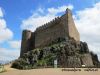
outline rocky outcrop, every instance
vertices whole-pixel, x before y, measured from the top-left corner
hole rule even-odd
[[[80,43],[76,41],[73,39],[68,40],[64,39],[66,40],[62,39],[58,39],[54,41],[53,40],[52,45],[50,44],[49,46],[42,48],[37,48],[33,50],[29,51],[26,53],[24,53],[24,55],[13,63],[12,67],[20,69],[28,69],[46,67],[44,68],[49,67],[53,67],[54,65],[54,60],[57,60],[57,66],[60,67],[64,68],[65,66],[65,68],[70,67],[82,67],[82,65],[85,65],[85,67],[95,67],[95,64],[96,66],[99,62],[98,59],[94,54],[90,53],[87,45],[85,42],[80,42]]]

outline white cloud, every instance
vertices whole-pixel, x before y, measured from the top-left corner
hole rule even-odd
[[[0,43],[1,43],[10,39],[13,37],[13,34],[11,30],[7,28],[0,30]]]
[[[99,2],[95,4],[94,5],[94,6],[90,8],[86,8],[83,10],[77,11],[76,15],[74,16],[76,17],[75,21],[78,29],[80,33],[81,39],[81,40],[86,41],[89,45],[90,50],[96,53],[100,56],[100,2]]]
[[[2,10],[1,6],[0,8],[0,62],[4,61],[8,61],[12,60],[16,58],[18,58],[20,50],[19,52],[18,48],[17,50],[15,46],[13,45],[10,46],[14,47],[15,47],[14,49],[6,48],[2,48],[1,45],[6,43],[4,43],[4,42],[8,43],[7,42],[12,39],[13,35],[13,32],[7,27],[6,20],[2,17],[4,16]],[[12,44],[16,44],[17,47],[18,45],[19,44],[14,43]],[[9,46],[5,45],[8,47],[9,47]]]
[[[11,48],[20,49],[21,45],[21,40],[12,40],[14,41],[9,41],[9,44]]]
[[[7,41],[9,45],[8,46],[9,48],[0,47],[0,63],[6,63],[13,60],[18,59],[18,58],[20,55],[20,51],[21,41],[19,40],[13,40],[11,41]]]
[[[42,9],[42,8],[40,8],[38,10],[35,11],[38,11],[38,12],[34,12],[33,15],[28,18],[22,21],[21,27],[22,29],[28,29],[34,31],[36,28],[52,20],[53,19],[57,16],[58,13],[64,12],[66,10],[66,8],[70,8],[70,9],[73,9],[73,6],[72,5],[68,5],[68,6],[62,6],[57,8],[48,8],[47,11]],[[42,16],[41,14],[43,14]],[[48,12],[46,13],[46,12]],[[40,13],[39,12],[40,12]],[[41,13],[41,14],[40,14]],[[45,14],[45,15],[44,15]]]
[[[3,14],[1,6],[0,9],[0,17],[3,17]]]
[[[1,19],[0,17],[0,44],[1,43],[10,39],[13,37],[13,32],[8,28],[7,27],[5,19],[3,19],[3,15],[2,9],[0,7],[0,16],[1,18],[2,17]]]
[[[18,58],[20,53],[21,52],[17,49],[13,49],[13,50],[6,48],[0,48],[0,61],[2,62],[3,61],[4,62],[13,60]]]
[[[55,16],[51,15],[47,14],[49,15],[44,16],[40,16],[36,17],[34,15],[25,20],[22,21],[22,23],[21,28],[24,29],[28,29],[32,31],[33,31],[38,27],[44,24],[45,23],[46,23],[53,19]]]
[[[56,8],[48,8],[49,13],[51,14],[55,14],[55,15],[61,12],[63,12],[68,8],[72,10],[73,8],[73,6],[72,5],[64,6],[66,5]]]

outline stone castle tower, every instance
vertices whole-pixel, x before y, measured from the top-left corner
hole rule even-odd
[[[52,41],[58,38],[63,38],[67,39],[74,38],[77,42],[80,41],[80,36],[78,31],[76,27],[75,26],[74,19],[73,21],[71,10],[67,8],[65,14],[60,17],[55,18],[55,19],[50,22],[43,25],[39,27],[33,32],[32,32],[28,30],[24,30],[22,36],[21,51],[20,56],[21,56],[28,51],[33,50],[35,48],[47,46]]]

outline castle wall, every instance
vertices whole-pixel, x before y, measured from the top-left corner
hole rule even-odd
[[[36,31],[35,38],[35,47],[43,47],[49,44],[56,39],[60,37],[63,37],[64,38],[66,33],[64,32],[64,28],[62,24],[61,23],[62,22],[56,23],[50,26],[51,27],[46,27],[48,28],[41,30],[43,29]]]

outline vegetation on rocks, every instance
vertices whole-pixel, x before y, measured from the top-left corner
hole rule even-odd
[[[26,52],[28,53],[24,53],[24,55],[20,58],[14,61],[12,65],[12,68],[23,69],[28,69],[39,68],[43,68],[54,67],[54,60],[57,60],[57,64],[58,62],[57,66],[60,67],[81,67],[82,65],[81,58],[82,60],[82,53],[83,55],[89,53],[89,50],[87,44],[84,42],[80,42],[80,44],[74,40],[73,39],[69,40],[62,39],[58,39],[54,41],[48,46],[43,48],[37,48],[33,50]],[[97,56],[92,53],[91,53],[93,61],[95,60],[95,62],[93,62],[94,65],[98,64],[99,60],[98,62]]]
[[[38,68],[49,67],[53,67],[54,60],[57,58],[57,54],[59,54],[58,50],[59,52],[61,49],[60,48],[64,45],[56,44],[49,47],[47,47],[40,49],[39,48],[29,51],[29,52],[24,54],[23,57],[16,60],[15,59],[15,63],[14,61],[12,65],[13,68],[22,69],[27,69]]]

